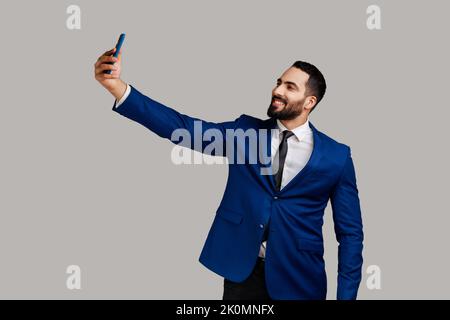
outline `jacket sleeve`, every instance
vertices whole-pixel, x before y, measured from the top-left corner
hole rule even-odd
[[[361,279],[361,272],[363,261],[362,253],[363,247],[363,229],[358,191],[356,183],[356,176],[350,148],[346,146],[348,148],[344,167],[339,180],[333,190],[330,198],[332,206],[334,225],[337,240],[339,244],[338,253],[338,272],[337,295],[337,300],[351,300],[356,299],[358,289]]]
[[[131,90],[127,98],[117,107],[115,101],[112,110],[142,125],[159,136],[170,140],[174,143],[197,151],[206,153],[217,156],[225,156],[226,144],[226,130],[235,128],[240,117],[233,121],[216,123],[206,121],[183,114],[146,96],[130,85]],[[213,142],[218,148],[206,147]]]

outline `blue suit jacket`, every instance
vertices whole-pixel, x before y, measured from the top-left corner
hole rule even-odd
[[[322,230],[324,210],[331,199],[336,238],[339,243],[338,254],[338,280],[337,299],[355,299],[361,278],[363,239],[362,222],[354,167],[349,147],[334,140],[317,130],[310,121],[314,142],[313,152],[306,166],[280,191],[276,190],[273,176],[261,174],[262,163],[250,164],[248,160],[243,165],[230,160],[228,178],[225,191],[198,261],[212,271],[234,282],[244,281],[250,274],[255,265],[264,231],[270,221],[265,261],[266,283],[269,295],[274,299],[325,299],[327,286],[323,255],[324,249]],[[131,86],[130,96],[118,107],[113,106],[113,110],[124,116],[141,124],[163,138],[171,139],[173,129],[185,128],[194,138],[194,121],[201,121],[203,131],[213,128],[221,131],[226,140],[226,129],[271,129],[276,127],[276,121],[272,119],[263,120],[243,114],[233,121],[217,123],[209,122],[182,114],[144,95]],[[195,146],[192,140],[191,148],[202,152],[210,142]],[[227,156],[225,148],[213,154],[219,156]],[[267,137],[268,152],[270,156],[270,131]],[[223,141],[234,145],[236,141]],[[238,148],[247,147],[233,145]]]

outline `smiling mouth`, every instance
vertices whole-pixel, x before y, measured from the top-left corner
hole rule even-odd
[[[272,105],[279,107],[284,107],[286,104],[281,100],[274,98],[272,101]]]

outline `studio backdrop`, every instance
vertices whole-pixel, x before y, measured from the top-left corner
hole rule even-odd
[[[1,48],[0,187],[0,298],[77,299],[222,299],[223,278],[204,267],[198,259],[226,186],[228,170],[227,164],[174,164],[173,144],[112,110],[115,98],[94,79],[94,64],[100,55],[114,46],[120,33],[127,33],[122,50],[122,79],[145,95],[190,116],[213,122],[231,121],[245,114],[264,120],[277,78],[297,60],[310,62],[321,70],[327,81],[327,93],[308,119],[322,132],[351,147],[359,193],[364,231],[363,267],[358,299],[449,299],[450,276],[448,187],[449,175],[448,120],[449,50],[448,39],[450,4],[446,1],[388,1],[384,0],[304,1],[222,1],[193,0],[189,1],[117,1],[113,0],[33,1],[0,1]],[[336,299],[338,250],[330,204],[325,211],[323,230],[328,299]]]

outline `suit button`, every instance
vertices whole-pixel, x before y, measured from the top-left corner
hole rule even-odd
[[[261,224],[258,226],[262,229],[265,227],[263,226],[265,225]]]
[[[278,198],[278,196],[274,196],[273,199],[277,200]]]

